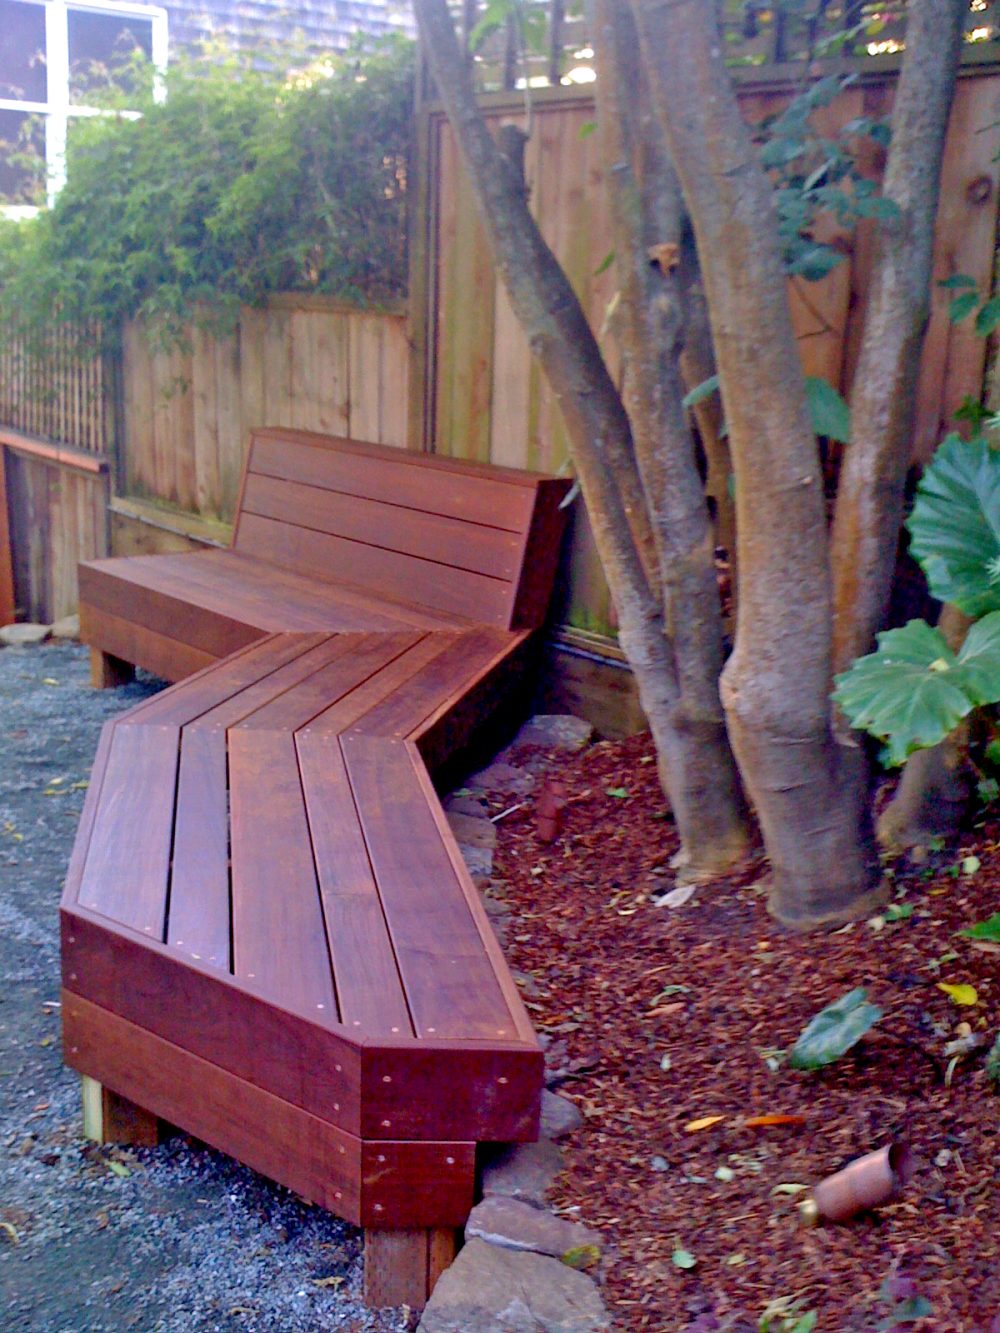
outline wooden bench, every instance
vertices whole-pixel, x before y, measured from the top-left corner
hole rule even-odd
[[[232,564],[201,553],[89,565],[87,625],[98,654],[119,659],[126,648],[155,669],[182,671],[193,650],[211,664],[105,726],[63,897],[64,1039],[67,1062],[84,1076],[86,1122],[93,1137],[155,1142],[157,1116],[194,1134],[366,1229],[366,1293],[371,1304],[423,1304],[474,1201],[476,1144],[536,1138],[543,1056],[428,776],[516,691],[533,632],[517,618],[540,620],[553,570],[564,484],[290,433],[289,470],[310,462],[313,489],[334,478],[379,491],[379,553],[409,547],[396,584],[361,559],[361,537],[337,535],[331,548],[354,576],[350,586],[289,574],[240,547],[254,516],[256,467],[277,468],[283,431],[255,435]],[[466,547],[433,548],[457,562],[430,576],[434,527],[414,505],[420,495],[454,522],[516,537],[503,548],[521,552],[493,578],[480,624],[447,606],[449,579],[480,558],[485,542],[466,531]],[[311,612],[336,624],[276,626],[286,579],[296,587],[295,616],[305,618],[305,589],[318,593]],[[309,548],[317,529],[292,524],[314,509],[287,510],[289,531],[269,550]],[[254,639],[223,654],[211,620],[253,628]],[[132,620],[106,609],[116,579]],[[223,604],[208,575],[221,570],[233,597]],[[391,596],[396,590],[432,597],[432,607]],[[513,523],[517,511],[522,529],[489,528],[486,517]],[[181,570],[191,568],[192,601],[184,602]],[[362,482],[358,459],[372,461],[377,477]],[[410,538],[391,529],[393,504]],[[117,623],[143,631],[129,641]],[[260,579],[255,611],[248,591]]]

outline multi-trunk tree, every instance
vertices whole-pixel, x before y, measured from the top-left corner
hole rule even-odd
[[[929,301],[933,231],[943,149],[967,0],[909,0],[904,61],[894,104],[865,326],[852,398],[852,432],[830,526],[819,454],[788,303],[785,244],[772,181],[741,115],[725,59],[716,6],[699,0],[591,0],[598,120],[613,220],[620,293],[615,318],[624,371],[619,393],[572,288],[532,218],[523,173],[523,133],[508,126],[494,139],[484,122],[446,0],[415,0],[424,51],[477,197],[498,272],[565,418],[572,456],[617,610],[621,635],[655,739],[663,783],[682,839],[681,873],[706,877],[739,860],[747,844],[747,798],[759,819],[772,868],[771,909],[782,921],[799,928],[842,922],[871,910],[882,893],[872,816],[869,752],[830,703],[833,674],[869,648],[887,609],[902,513],[919,356]],[[739,596],[732,653],[725,662],[713,557],[714,538],[684,399],[687,373],[717,367],[734,485]]]

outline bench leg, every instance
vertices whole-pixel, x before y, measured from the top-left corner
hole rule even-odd
[[[111,654],[107,654],[91,646],[90,653],[92,686],[99,689],[110,688],[129,683],[134,679],[135,673],[134,665]]]
[[[370,1308],[407,1305],[411,1310],[422,1310],[441,1274],[454,1259],[457,1245],[457,1232],[450,1228],[431,1229],[366,1230],[364,1256],[364,1300]]]
[[[113,1143],[152,1147],[161,1141],[160,1124],[157,1117],[88,1077],[81,1076],[84,1135],[97,1143]]]

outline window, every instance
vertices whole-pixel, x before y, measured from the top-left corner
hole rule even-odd
[[[98,114],[90,103],[94,90],[122,71],[137,50],[161,69],[165,67],[167,52],[167,11],[157,6],[125,0],[106,0],[92,4],[78,4],[68,0],[0,0],[0,204],[22,206],[35,200],[41,175],[50,201],[63,182],[67,127],[71,117]]]

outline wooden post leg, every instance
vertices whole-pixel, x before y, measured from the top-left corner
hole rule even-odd
[[[455,1257],[457,1238],[455,1229],[366,1230],[364,1257],[364,1302],[371,1308],[408,1306],[412,1310],[422,1310],[441,1274]]]
[[[107,654],[92,646],[90,650],[91,664],[91,683],[95,689],[110,688],[129,683],[135,677],[135,669],[134,665],[110,654]]]
[[[157,1117],[107,1088],[88,1076],[81,1076],[84,1135],[97,1143],[113,1143],[152,1147],[161,1141],[160,1124]]]

